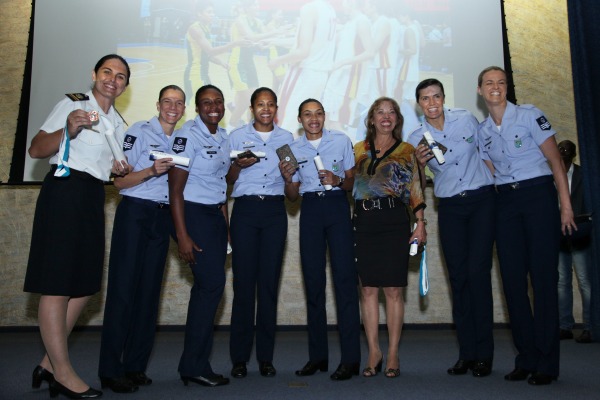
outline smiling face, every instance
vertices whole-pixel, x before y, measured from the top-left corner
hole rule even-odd
[[[325,112],[321,104],[315,101],[309,101],[302,106],[298,120],[302,125],[308,139],[311,140],[321,138],[325,120]]]
[[[275,98],[271,92],[265,90],[258,93],[251,106],[250,105],[250,110],[253,115],[255,121],[254,126],[255,129],[260,132],[268,132],[273,130],[274,126],[273,122],[277,112],[278,107]]]
[[[488,106],[501,105],[506,103],[507,87],[507,81],[505,73],[500,70],[491,70],[482,75],[481,83],[478,89],[478,93],[481,95]]]
[[[418,103],[422,110],[426,118],[429,123],[435,122],[441,119],[443,124],[443,117],[444,119],[443,108],[445,97],[441,88],[437,85],[431,85],[420,90],[419,89]]]
[[[92,78],[94,82],[93,90],[94,94],[112,101],[122,94],[127,85],[128,76],[127,67],[118,58],[110,58],[105,61],[98,69],[92,73]]]
[[[398,117],[394,108],[393,104],[389,101],[382,101],[379,105],[374,111],[370,122],[374,125],[376,134],[392,134],[397,123]]]
[[[209,88],[199,93],[196,99],[196,110],[201,119],[206,125],[211,133],[215,133],[219,123],[223,117],[225,112],[224,100],[223,97],[219,91],[211,88]]]
[[[185,111],[185,97],[183,92],[175,89],[168,89],[162,94],[161,99],[156,103],[159,114],[158,118],[161,123],[174,127],[182,117]]]

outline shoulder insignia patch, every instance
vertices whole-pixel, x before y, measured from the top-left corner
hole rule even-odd
[[[123,146],[123,150],[126,151],[131,150],[137,138],[137,137],[127,134],[124,139]]]
[[[89,96],[84,93],[66,93],[68,94],[64,94],[73,101],[85,101],[89,100]]]
[[[549,130],[551,129],[551,125],[549,121],[542,115],[542,116],[536,119],[537,124],[539,125],[540,129],[545,130]]]
[[[183,138],[179,137],[180,138],[176,138],[175,141],[172,146],[172,150],[177,154],[182,152],[185,150],[187,141],[187,138]]]

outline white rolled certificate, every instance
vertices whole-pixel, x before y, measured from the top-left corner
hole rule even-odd
[[[436,159],[440,165],[445,163],[445,158],[442,151],[439,147],[437,143],[433,138],[430,132],[426,131],[423,135],[434,155]]]
[[[149,155],[151,160],[161,159],[166,158],[171,158],[173,163],[180,166],[189,167],[190,158],[185,157],[171,154],[162,152],[160,151],[154,150],[152,151],[151,151]]]
[[[119,144],[116,138],[114,133],[114,129],[110,128],[105,131],[104,134],[111,150],[113,154],[114,159],[119,162],[123,161],[127,161],[123,151],[122,144]]]
[[[318,154],[317,156],[314,157],[314,162],[317,169],[318,170],[325,170],[325,168],[321,158]],[[332,190],[332,186],[328,184],[325,184],[324,186],[325,190]]]

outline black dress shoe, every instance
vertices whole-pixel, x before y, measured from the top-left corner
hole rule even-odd
[[[181,380],[182,380],[185,386],[187,386],[189,382],[197,383],[203,386],[213,387],[218,386],[226,385],[229,383],[229,379],[219,374],[212,374],[208,376],[201,376],[193,377],[181,376]]]
[[[451,375],[463,375],[467,373],[469,369],[472,369],[474,362],[470,360],[466,360],[460,359],[455,363],[455,365],[447,370],[447,373]]]
[[[492,370],[492,362],[490,361],[475,361],[472,367],[472,375],[476,377],[484,377],[490,375]]]
[[[359,363],[354,363],[352,364],[340,364],[334,373],[330,377],[331,379],[336,381],[345,380],[351,379],[352,375],[359,375]]]
[[[574,340],[578,343],[591,343],[592,341],[591,332],[588,330],[583,330],[581,334]]]
[[[261,375],[265,377],[272,377],[276,375],[276,370],[272,363],[270,362],[259,362],[259,370]]]
[[[32,376],[32,388],[36,389],[40,387],[43,381],[50,383],[54,380],[54,375],[50,372],[44,368],[39,365],[33,370]]]
[[[302,369],[295,371],[295,374],[299,376],[309,376],[314,375],[317,371],[326,372],[328,369],[328,360],[323,360],[315,362],[309,360]]]
[[[101,377],[100,379],[102,389],[107,388],[111,389],[114,393],[132,393],[138,390],[138,386],[132,382],[132,381],[125,377],[111,378]]]
[[[528,383],[532,385],[547,385],[551,383],[552,381],[557,379],[557,377],[536,372],[532,374],[530,378],[528,379]]]
[[[143,386],[147,386],[152,384],[152,379],[151,379],[143,372],[129,372],[125,373],[125,375],[134,385]]]
[[[518,367],[515,368],[515,369],[508,374],[504,376],[504,379],[510,381],[521,381],[527,379],[531,373],[531,371]]]
[[[573,339],[574,336],[571,330],[560,329],[559,334],[559,338],[560,340]]]
[[[235,362],[231,370],[231,376],[235,378],[243,378],[247,376],[247,370],[246,363],[244,362]]]
[[[50,383],[49,392],[50,390],[50,397],[54,398],[61,394],[71,399],[84,399],[97,398],[101,397],[103,393],[101,391],[94,389],[90,387],[84,392],[74,392],[64,386],[55,380]]]

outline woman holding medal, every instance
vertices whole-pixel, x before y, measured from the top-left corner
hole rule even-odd
[[[309,361],[295,374],[299,376],[312,375],[318,371],[328,371],[327,323],[325,291],[326,287],[326,251],[329,247],[332,277],[335,291],[338,327],[340,336],[341,361],[336,371],[330,376],[332,380],[346,380],[359,373],[360,353],[360,326],[357,287],[357,276],[353,259],[352,228],[347,193],[354,183],[354,158],[350,139],[342,132],[324,129],[325,111],[321,103],[314,99],[307,99],[299,105],[298,122],[302,124],[305,133],[292,144],[291,149],[299,165],[299,169],[287,161],[280,162],[280,169],[285,181],[285,194],[291,202],[302,196],[300,224],[300,252],[307,302],[307,319],[309,342]],[[320,157],[323,165],[317,168],[316,156]]]
[[[453,302],[453,315],[459,346],[459,357],[455,365],[446,371],[451,375],[462,375],[471,370],[474,377],[482,377],[491,374],[494,347],[493,336],[493,307],[491,277],[494,235],[495,200],[491,170],[481,158],[478,148],[480,144],[477,133],[478,121],[468,110],[444,108],[445,95],[442,83],[436,79],[425,79],[416,86],[416,99],[425,117],[425,122],[409,136],[408,142],[416,147],[416,155],[421,171],[422,184],[424,188],[425,164],[434,173],[435,194],[438,199],[438,218],[440,238],[450,282]],[[428,145],[423,143],[426,131],[438,143],[447,149],[443,160],[437,160]]]
[[[252,122],[230,133],[230,145],[233,150],[265,153],[260,159],[251,152],[249,157],[239,157],[233,161],[227,177],[229,183],[233,185],[232,196],[235,200],[231,218],[232,264],[234,297],[232,306],[230,348],[232,364],[231,376],[241,379],[247,375],[246,363],[249,361],[256,324],[256,355],[261,376],[272,377],[277,373],[272,363],[274,348],[279,284],[288,224],[284,200],[284,182],[278,167],[279,162],[276,149],[293,141],[292,133],[277,126],[274,122],[278,107],[276,94],[270,88],[262,87],[252,92],[250,109],[254,118]]]
[[[125,162],[114,162],[112,153],[103,132],[112,129],[121,144],[124,136],[124,121],[114,108],[115,99],[123,93],[129,83],[130,71],[128,64],[121,56],[111,54],[100,58],[92,73],[93,85],[91,91],[71,95],[57,104],[31,142],[29,153],[32,158],[50,158],[51,170],[45,177],[36,206],[24,291],[41,294],[38,311],[39,327],[46,354],[33,373],[32,386],[37,389],[44,380],[50,384],[50,393],[53,398],[59,393],[71,398],[92,398],[101,396],[102,392],[89,387],[76,373],[69,360],[67,339],[78,318],[91,296],[100,290],[104,259],[104,182],[109,180],[111,174],[126,175],[132,168]]]

